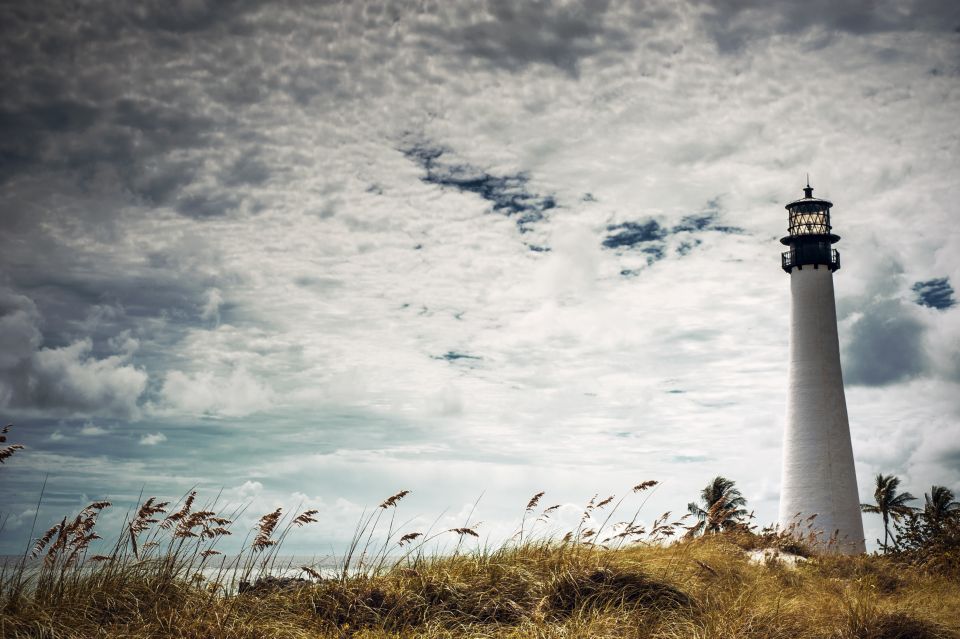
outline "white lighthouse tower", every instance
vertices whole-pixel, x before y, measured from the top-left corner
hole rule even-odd
[[[840,268],[839,253],[831,246],[841,238],[831,232],[830,216],[831,202],[814,197],[808,182],[803,197],[786,205],[789,223],[788,235],[780,240],[790,249],[782,254],[782,267],[790,275],[791,303],[788,405],[783,450],[783,463],[779,517],[782,529],[798,523],[806,533],[806,519],[813,515],[812,525],[823,533],[823,540],[836,539],[830,548],[837,552],[852,554],[865,552],[864,536],[841,369],[833,281],[833,272]]]

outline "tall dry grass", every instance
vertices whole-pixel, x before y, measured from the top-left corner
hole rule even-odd
[[[396,517],[408,490],[393,494],[361,518],[337,570],[325,573],[314,566],[299,566],[299,578],[277,578],[279,551],[287,537],[323,515],[315,510],[265,512],[248,532],[236,529],[240,512],[219,513],[215,500],[201,506],[193,490],[173,504],[150,496],[131,512],[118,536],[97,555],[90,550],[99,539],[97,518],[110,504],[98,501],[42,531],[24,558],[0,574],[0,636],[7,638],[144,637],[244,638],[299,637],[378,639],[415,637],[658,638],[922,639],[960,637],[960,578],[880,556],[845,557],[817,550],[825,547],[812,533],[740,526],[717,534],[689,535],[697,525],[665,513],[644,526],[639,517],[644,501],[622,517],[624,498],[594,496],[567,535],[555,534],[547,527],[560,505],[542,506],[542,491],[526,501],[516,533],[501,545],[465,550],[461,542],[479,535],[470,521],[451,529],[408,530]],[[806,556],[794,568],[773,558],[757,563],[749,553],[760,548]],[[226,537],[246,533],[242,552],[227,558],[218,547]],[[657,483],[648,480],[627,493],[644,498]],[[433,552],[436,540],[450,540],[445,553]]]

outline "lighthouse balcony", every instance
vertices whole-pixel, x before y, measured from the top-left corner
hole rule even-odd
[[[822,265],[833,271],[840,269],[840,260],[839,253],[836,249],[832,249],[817,245],[810,246],[800,246],[782,253],[782,269],[789,274],[794,267],[801,269],[806,265],[811,265],[816,268]]]

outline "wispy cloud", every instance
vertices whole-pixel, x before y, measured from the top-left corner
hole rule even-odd
[[[527,190],[529,176],[524,173],[495,175],[467,164],[446,160],[444,149],[423,143],[419,143],[404,149],[404,154],[419,163],[426,171],[423,182],[478,195],[491,204],[491,210],[515,219],[517,225],[521,232],[530,231],[532,225],[545,219],[547,212],[558,205],[553,196],[540,196]]]

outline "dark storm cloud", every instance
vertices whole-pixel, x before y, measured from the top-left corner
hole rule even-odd
[[[139,2],[129,8],[129,18],[132,22],[145,29],[166,31],[178,34],[195,32],[207,30],[217,25],[236,20],[246,12],[264,3],[251,0],[150,0],[146,2]]]
[[[563,4],[543,1],[515,2],[508,0],[487,0],[455,14],[454,20],[427,23],[418,28],[428,47],[440,44],[451,47],[467,57],[484,60],[495,66],[513,71],[535,64],[552,65],[572,75],[577,75],[582,60],[605,52],[630,50],[636,46],[637,39],[629,21],[619,20],[612,10],[615,4],[607,0],[580,0]]]
[[[203,194],[191,195],[180,198],[177,202],[177,210],[184,215],[198,219],[222,216],[238,209],[241,203],[240,199],[228,193],[214,193],[212,194]]]
[[[224,214],[237,208],[238,195],[229,197],[222,193],[203,193],[180,199],[179,195],[203,176],[202,161],[183,157],[183,151],[203,152],[217,128],[229,123],[229,119],[218,122],[197,113],[187,106],[136,99],[121,98],[110,104],[96,108],[77,102],[59,100],[43,105],[31,103],[0,113],[0,133],[9,133],[0,139],[0,179],[9,178],[26,170],[61,171],[74,176],[79,184],[88,184],[98,171],[109,170],[134,199],[151,206],[170,204],[183,215],[199,217]],[[221,171],[221,187],[262,184],[270,177],[269,170],[254,155],[245,155]]]
[[[949,308],[956,304],[954,297],[954,290],[950,283],[948,278],[936,278],[929,280],[916,282],[911,289],[916,295],[916,302],[921,305],[941,310]]]
[[[960,4],[951,0],[854,0],[840,2],[829,0],[813,0],[806,2],[751,0],[700,0],[704,10],[702,17],[703,26],[722,52],[736,52],[752,41],[776,34],[799,35],[812,29],[822,29],[826,35],[833,33],[848,33],[858,35],[894,31],[927,31],[936,32],[951,31],[960,26]]]
[[[265,184],[278,169],[255,156],[222,157],[223,139],[253,141],[259,132],[242,119],[242,108],[285,93],[303,108],[316,99],[372,95],[383,88],[362,77],[344,77],[344,61],[356,62],[380,41],[377,30],[398,27],[420,36],[419,46],[448,58],[451,46],[462,54],[459,59],[479,59],[513,70],[535,63],[550,64],[574,74],[581,60],[601,53],[633,48],[634,29],[651,28],[671,12],[654,6],[641,10],[605,0],[586,0],[560,5],[548,2],[512,3],[501,0],[474,3],[444,11],[423,11],[413,5],[283,3],[258,12],[261,3],[249,1],[144,2],[114,8],[106,3],[77,6],[67,2],[41,2],[0,9],[0,53],[8,62],[0,71],[5,93],[0,103],[0,182],[25,173],[60,172],[87,188],[102,176],[99,188],[110,182],[135,203],[153,207],[168,206],[185,216],[207,220],[260,206],[249,190]],[[493,204],[494,210],[515,218],[523,231],[556,204],[551,197],[528,192],[526,174],[493,175],[466,165],[439,164],[427,180],[479,194]],[[336,62],[300,54],[317,39],[337,41],[340,58]],[[335,25],[363,24],[363,29],[348,34]]]
[[[271,174],[254,153],[232,161],[221,157],[220,135],[239,129],[230,97],[213,90],[226,78],[241,76],[257,63],[239,55],[238,39],[244,36],[241,26],[257,3],[244,1],[192,2],[145,2],[111,8],[106,2],[77,7],[70,3],[35,3],[2,9],[0,53],[7,62],[0,73],[5,92],[0,104],[0,183],[20,175],[56,172],[88,190],[114,184],[137,204],[171,207],[184,215],[202,218],[232,213],[247,201],[245,193],[226,194],[226,189],[261,185]],[[219,182],[203,179],[212,171]],[[255,48],[258,41],[249,38],[245,44]],[[236,138],[252,137],[238,132]]]
[[[26,167],[50,154],[49,141],[52,135],[75,133],[87,130],[97,120],[97,110],[88,105],[68,99],[54,98],[47,102],[30,102],[18,107],[0,106],[0,177]]]
[[[114,242],[113,228],[86,210],[102,206],[99,202],[85,202],[82,195],[76,195],[88,219],[67,220],[62,212],[41,210],[35,214],[26,198],[0,198],[0,209],[30,211],[29,225],[21,229],[0,229],[0,235],[8,249],[0,253],[0,266],[11,284],[34,304],[43,318],[44,345],[63,346],[85,337],[93,339],[93,354],[99,355],[101,345],[122,331],[140,326],[162,324],[162,335],[155,335],[159,339],[172,339],[170,332],[178,333],[198,324],[208,290],[225,284],[219,254],[194,237],[185,237],[163,246],[151,245],[150,238],[141,239],[142,254],[114,256],[101,251],[101,242]],[[45,227],[63,228],[69,223],[79,237],[94,236],[87,242],[68,244],[42,233]],[[95,238],[101,225],[104,238]]]
[[[3,337],[16,340],[20,347],[3,349],[11,360],[0,366],[0,405],[17,412],[134,417],[150,391],[147,370],[160,370],[182,336],[202,323],[209,288],[222,284],[218,253],[209,249],[197,238],[186,236],[175,242],[157,242],[155,237],[129,238],[117,226],[122,218],[112,203],[54,181],[48,187],[60,190],[60,200],[70,202],[66,210],[50,205],[44,193],[7,189],[0,197],[4,218],[0,233],[5,250],[0,253],[0,270],[9,289],[2,312]],[[136,253],[116,249],[133,239],[137,245]],[[102,217],[109,212],[120,219]]]
[[[0,407],[15,409],[33,409],[55,414],[94,414],[133,417],[138,411],[137,401],[146,388],[147,376],[145,372],[129,364],[128,357],[139,344],[129,338],[114,344],[117,354],[98,359],[92,355],[92,339],[83,338],[61,347],[42,348],[41,316],[31,299],[8,290],[0,290],[0,345],[4,353],[0,360]]]
[[[530,177],[524,173],[496,175],[470,165],[454,161],[446,162],[441,158],[448,152],[443,148],[427,144],[418,144],[402,150],[404,154],[426,170],[426,175],[420,179],[427,183],[475,194],[492,204],[492,211],[514,219],[521,232],[529,231],[532,224],[542,221],[547,211],[556,207],[556,202],[552,196],[541,196],[526,189]]]
[[[222,183],[228,186],[234,186],[246,184],[257,185],[264,183],[271,177],[271,171],[268,165],[259,158],[254,155],[244,155],[233,163],[224,173],[221,179]]]
[[[960,443],[956,442],[942,442],[942,447],[939,453],[934,459],[949,468],[960,469]]]
[[[863,308],[863,316],[853,324],[845,353],[844,364],[844,375],[846,383],[872,386],[881,386],[902,381],[926,372],[929,364],[923,341],[925,327],[910,311],[909,307],[895,298],[871,303]]]
[[[7,63],[0,67],[0,208],[2,212],[0,266],[9,286],[34,309],[38,340],[0,375],[8,406],[57,413],[132,415],[149,390],[142,366],[159,365],[185,332],[202,323],[207,292],[223,275],[216,252],[189,234],[175,241],[136,232],[160,206],[199,220],[256,210],[259,202],[252,190],[267,183],[276,171],[262,156],[257,132],[245,129],[235,105],[246,99],[215,90],[258,66],[258,42],[243,29],[257,3],[194,1],[125,4],[50,2],[22,3],[0,7],[0,51]],[[6,323],[23,314],[5,313]],[[122,344],[138,344],[135,355]]]

